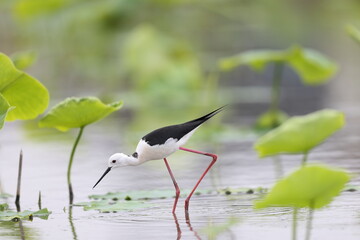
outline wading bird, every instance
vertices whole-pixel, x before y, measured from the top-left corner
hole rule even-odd
[[[127,155],[123,153],[116,153],[111,156],[108,161],[108,167],[102,176],[96,183],[93,188],[109,173],[111,169],[118,167],[139,165],[150,160],[158,160],[163,159],[174,185],[176,192],[175,199],[172,211],[174,214],[176,209],[179,196],[180,196],[180,190],[166,158],[167,157],[178,150],[181,150],[194,153],[208,156],[212,158],[212,160],[210,164],[203,173],[191,192],[185,201],[185,210],[188,214],[189,201],[194,192],[206,174],[215,163],[217,159],[217,155],[209,153],[189,149],[182,147],[189,139],[199,126],[222,110],[226,106],[223,106],[199,118],[181,124],[168,126],[154,130],[141,139],[138,144],[135,152],[131,155]]]

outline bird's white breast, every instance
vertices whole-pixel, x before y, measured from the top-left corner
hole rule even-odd
[[[172,138],[169,138],[164,144],[158,145],[154,145],[152,146],[150,145],[142,139],[139,142],[137,146],[136,151],[138,153],[138,157],[140,161],[144,162],[150,160],[156,160],[165,158],[179,149],[179,147],[177,144],[177,140]]]
[[[137,146],[136,151],[138,154],[138,158],[141,163],[142,163],[149,160],[157,160],[165,158],[173,153],[178,150],[181,146],[185,144],[189,138],[190,138],[197,128],[185,135],[179,140],[172,138],[167,139],[167,140],[164,144],[152,145],[152,146],[142,139],[139,142]]]

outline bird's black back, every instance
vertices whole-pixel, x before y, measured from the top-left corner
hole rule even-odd
[[[150,145],[153,146],[153,145],[164,144],[167,140],[171,138],[179,140],[188,133],[190,132],[215,115],[222,110],[225,106],[222,106],[214,111],[199,118],[180,124],[168,126],[161,128],[155,130],[144,136],[142,139]]]

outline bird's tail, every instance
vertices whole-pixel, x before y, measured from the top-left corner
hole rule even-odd
[[[225,105],[221,107],[201,117],[193,120],[190,122],[195,122],[200,121],[202,123],[209,119],[224,109],[227,105]]]

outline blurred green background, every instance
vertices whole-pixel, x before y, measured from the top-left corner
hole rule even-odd
[[[351,102],[358,100],[357,90],[359,86],[357,65],[360,61],[360,49],[347,35],[344,29],[349,23],[360,27],[360,2],[353,0],[305,0],[301,1],[289,0],[268,1],[264,0],[212,0],[206,1],[164,0],[1,0],[0,31],[1,51],[8,55],[23,51],[30,51],[37,59],[26,71],[40,80],[50,90],[52,105],[65,97],[95,95],[106,101],[124,99],[124,111],[133,124],[140,131],[164,124],[180,122],[188,118],[181,115],[196,117],[229,102],[237,108],[237,114],[243,117],[241,124],[251,124],[253,119],[246,120],[248,116],[257,116],[268,108],[272,71],[270,66],[263,73],[255,73],[245,66],[228,73],[219,72],[218,59],[253,49],[286,49],[295,43],[318,50],[339,64],[340,71],[329,84],[318,87],[305,87],[298,82],[297,77],[289,68],[285,69],[281,105],[290,115],[306,113],[323,107],[332,106],[332,102]]]

